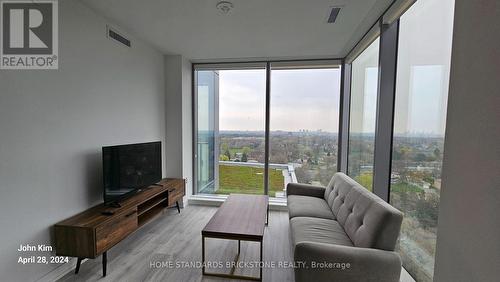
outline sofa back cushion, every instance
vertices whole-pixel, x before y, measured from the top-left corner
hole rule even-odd
[[[333,190],[336,178],[335,175],[331,178],[331,179],[328,184],[325,188],[324,197],[326,201],[328,198],[328,197]]]
[[[403,214],[374,194],[367,190],[345,174],[341,173],[336,173],[331,180],[332,187],[328,193],[328,186],[325,192],[325,199],[330,207],[336,219],[342,227],[356,247],[376,248],[390,251],[394,250],[400,230]]]

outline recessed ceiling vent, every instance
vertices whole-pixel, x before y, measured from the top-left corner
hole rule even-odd
[[[334,23],[336,20],[341,9],[340,7],[332,7],[329,15],[328,18],[327,22],[330,23]]]
[[[109,26],[107,26],[107,36],[110,40],[115,41],[115,42],[128,47],[131,47],[131,41],[127,38],[114,29]]]

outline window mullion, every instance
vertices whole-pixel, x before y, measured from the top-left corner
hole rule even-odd
[[[379,79],[377,97],[377,105],[375,135],[374,152],[374,165],[373,192],[384,200],[388,202],[389,198],[391,167],[392,146],[394,111],[395,89],[398,40],[399,20],[389,25],[383,24],[381,28],[379,63]]]

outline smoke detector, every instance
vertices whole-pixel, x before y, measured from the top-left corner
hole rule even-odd
[[[230,13],[234,7],[233,3],[232,3],[228,1],[221,1],[217,3],[216,7],[222,14],[226,14],[225,15]]]

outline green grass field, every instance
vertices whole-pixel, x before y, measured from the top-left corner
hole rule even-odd
[[[233,193],[252,194],[264,194],[264,168],[237,166],[219,165],[219,189],[215,192],[218,194],[229,194]],[[281,170],[270,169],[270,178],[269,197],[275,197],[275,191],[282,191],[284,187],[284,178]]]
[[[403,182],[399,183],[393,184],[391,186],[391,192],[395,192],[399,193],[406,192],[417,193],[423,191],[423,190],[421,187],[411,184]]]

